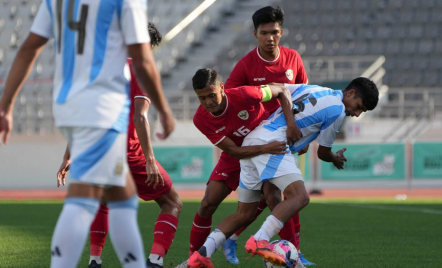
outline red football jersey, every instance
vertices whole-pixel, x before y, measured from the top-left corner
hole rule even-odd
[[[140,166],[144,165],[145,157],[140,144],[135,127],[133,119],[134,115],[134,100],[138,98],[144,99],[150,103],[150,99],[149,99],[144,91],[142,91],[137,82],[135,74],[133,73],[131,60],[128,60],[129,67],[131,75],[130,88],[130,95],[131,101],[129,119],[128,129],[127,136],[128,134],[127,141],[127,156],[129,165],[132,169],[132,167]]]
[[[271,61],[264,59],[259,53],[258,46],[241,59],[236,65],[230,75],[225,84],[225,88],[229,89],[246,85],[255,86],[273,83],[302,84],[308,84],[308,80],[301,57],[297,51],[280,46],[278,46],[279,50],[278,56],[275,60]],[[278,98],[273,100],[263,103],[264,107],[272,114],[280,105]]]
[[[226,93],[226,106],[222,114],[215,116],[200,105],[193,118],[194,125],[216,146],[227,137],[231,139],[237,146],[241,146],[245,136],[267,118],[269,114],[264,108],[261,102],[263,97],[262,89],[258,86],[244,86],[242,87],[229,89]],[[221,156],[236,159],[223,152]]]

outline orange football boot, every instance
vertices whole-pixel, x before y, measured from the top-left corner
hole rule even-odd
[[[253,234],[248,240],[246,243],[245,248],[247,253],[251,253],[253,255],[251,256],[258,255],[265,259],[266,261],[278,266],[285,266],[286,264],[285,260],[283,258],[272,251],[269,246],[269,242],[265,240],[261,240],[257,241],[254,237]]]
[[[191,256],[188,261],[187,263],[187,267],[192,268],[214,268],[214,266],[210,259],[211,258],[201,256],[201,254],[197,251],[195,251]]]

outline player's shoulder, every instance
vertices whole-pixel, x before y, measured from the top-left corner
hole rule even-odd
[[[301,57],[299,53],[294,49],[288,48],[283,46],[279,46],[280,52],[284,55],[292,57],[299,58]]]
[[[193,117],[193,121],[195,125],[204,125],[207,121],[208,123],[207,119],[209,118],[209,112],[201,105],[199,105],[199,106]]]
[[[243,57],[241,58],[239,62],[247,63],[253,61],[258,58],[258,55],[256,49],[257,51],[257,47],[254,48],[250,51]]]

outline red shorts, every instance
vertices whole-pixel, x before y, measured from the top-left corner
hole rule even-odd
[[[146,201],[156,200],[162,196],[170,193],[172,185],[172,180],[162,166],[156,160],[156,164],[164,181],[164,185],[158,184],[155,190],[152,183],[149,187],[145,182],[147,178],[146,167],[146,163],[144,160],[144,164],[142,163],[136,165],[132,163],[129,163],[130,170],[136,184],[138,195],[140,198]]]
[[[223,152],[209,179],[209,183],[211,180],[220,181],[224,181],[228,187],[234,191],[236,190],[239,184],[240,172],[240,166],[239,159],[236,159],[227,155]]]

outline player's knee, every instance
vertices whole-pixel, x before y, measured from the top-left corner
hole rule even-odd
[[[302,207],[304,207],[308,205],[310,201],[310,198],[308,194],[306,193],[304,193],[299,196],[299,201]]]
[[[270,195],[266,196],[266,202],[267,206],[271,209],[269,210],[273,210],[273,208],[281,202],[281,199],[276,196],[272,194],[273,195]]]
[[[213,215],[216,210],[218,206],[218,204],[213,204],[208,201],[209,200],[203,199],[200,206],[199,211],[200,216],[205,218],[210,217]]]

